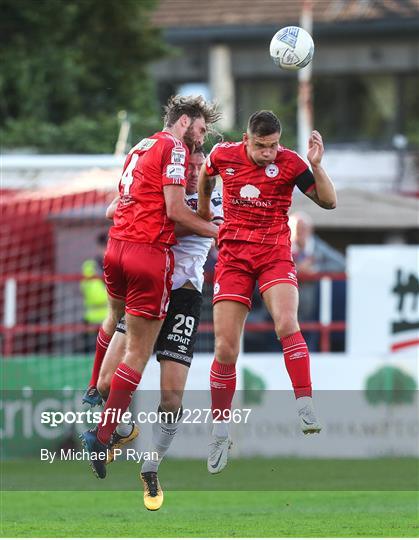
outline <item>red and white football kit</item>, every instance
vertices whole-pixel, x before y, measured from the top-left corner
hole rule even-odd
[[[170,133],[162,131],[142,140],[132,149],[127,157],[119,186],[120,199],[113,218],[114,224],[110,231],[110,237],[104,260],[104,272],[107,289],[111,296],[125,300],[127,313],[152,319],[162,319],[166,315],[172,283],[171,278],[173,271],[173,255],[169,247],[176,243],[174,224],[167,216],[163,189],[165,185],[177,185],[186,186],[185,173],[189,156],[188,148]]]
[[[224,222],[219,229],[219,256],[215,271],[214,288],[214,303],[221,300],[233,300],[251,307],[251,299],[256,280],[262,293],[278,283],[289,283],[298,287],[295,266],[291,254],[290,231],[288,224],[288,211],[291,204],[293,190],[296,185],[304,194],[315,187],[314,177],[307,165],[298,154],[284,147],[279,147],[275,160],[264,168],[256,164],[247,156],[245,143],[221,143],[214,147],[206,161],[206,173],[211,176],[220,174],[223,181],[223,194]]]

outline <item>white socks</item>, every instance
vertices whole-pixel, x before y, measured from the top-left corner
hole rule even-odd
[[[158,460],[148,460],[143,462],[141,473],[152,472],[157,472],[159,466],[163,458],[166,454],[181,424],[182,409],[173,415],[177,421],[175,422],[157,422],[152,425],[152,443],[150,453],[151,457],[154,453],[158,456]],[[161,410],[159,406],[159,413]]]

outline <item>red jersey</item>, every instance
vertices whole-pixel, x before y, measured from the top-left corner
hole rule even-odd
[[[307,165],[298,154],[284,147],[280,147],[274,161],[265,167],[258,166],[247,155],[244,143],[222,143],[215,146],[206,160],[206,170],[208,175],[221,175],[223,182],[223,194],[224,224],[220,225],[219,240],[238,240],[252,243],[290,245],[290,231],[288,225],[288,211],[291,204],[292,192],[296,184],[304,193],[315,187],[315,180]]]
[[[162,131],[142,140],[134,147],[130,151],[126,159],[119,187],[120,199],[113,218],[114,225],[110,230],[110,236],[116,239],[142,243],[160,243],[171,245],[176,243],[174,232],[174,222],[167,217],[163,188],[166,185],[178,185],[185,186],[185,171],[188,165],[189,152],[185,144],[169,133]]]

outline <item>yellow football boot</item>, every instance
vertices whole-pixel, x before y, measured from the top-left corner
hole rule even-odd
[[[151,511],[156,511],[163,505],[164,495],[159,482],[158,477],[156,472],[147,472],[145,473],[141,473],[140,477],[143,483],[144,489],[144,504],[147,509]]]
[[[133,423],[133,428],[129,436],[124,437],[120,435],[115,431],[112,435],[109,445],[106,464],[113,462],[115,457],[114,454],[114,450],[119,449],[126,445],[135,439],[136,439],[140,432],[139,428]]]

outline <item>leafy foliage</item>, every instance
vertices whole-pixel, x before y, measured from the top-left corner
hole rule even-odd
[[[155,0],[125,0],[118,2],[98,0],[0,0],[2,17],[0,42],[3,53],[0,80],[0,110],[2,118],[2,144],[6,147],[34,147],[44,151],[103,152],[112,151],[118,132],[117,112],[123,109],[150,123],[158,121],[157,104],[155,94],[147,74],[147,63],[166,53],[158,32],[152,27],[148,19]]]

